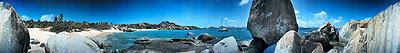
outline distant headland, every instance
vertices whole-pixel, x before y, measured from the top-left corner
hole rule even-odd
[[[61,13],[55,17],[53,21],[43,21],[39,20],[35,21],[36,20],[28,20],[23,22],[25,22],[25,26],[29,28],[45,28],[49,31],[58,33],[61,32],[65,31],[68,32],[77,32],[84,31],[88,29],[102,30],[111,29],[115,29],[123,31],[131,31],[131,29],[149,29],[166,30],[195,30],[200,29],[200,27],[194,26],[184,26],[178,25],[172,22],[168,21],[162,21],[161,23],[157,24],[144,23],[132,24],[115,24],[108,22],[85,22],[87,21],[82,22],[68,21],[63,20],[64,18],[62,13]]]

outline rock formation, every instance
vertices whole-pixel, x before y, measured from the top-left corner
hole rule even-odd
[[[364,44],[364,43],[366,39],[366,34],[365,32],[368,25],[368,21],[366,20],[357,20],[344,24],[346,25],[342,26],[340,31],[338,32],[342,35],[338,36],[340,37],[340,43],[344,43],[343,45],[341,44],[336,47],[340,48],[341,49],[337,49],[335,50],[340,50],[340,52],[347,53],[364,53],[366,52],[364,48],[366,47],[363,47],[367,44]],[[345,44],[347,45],[344,45]],[[343,46],[345,47],[342,47]]]
[[[203,42],[210,42],[216,38],[207,33],[202,33],[197,39],[202,41]]]
[[[57,35],[53,35],[49,37],[47,42],[46,45],[46,52],[53,53],[100,53],[100,49],[97,45],[96,43],[89,39],[85,37],[80,35],[64,34],[59,34]]]
[[[329,51],[333,53],[337,52],[348,53],[399,53],[400,47],[400,38],[399,34],[400,30],[396,28],[400,28],[400,26],[396,26],[400,24],[400,2],[389,7],[384,11],[381,12],[374,17],[369,21],[353,21],[346,24],[341,28],[340,33],[340,44],[333,49]]]
[[[284,35],[283,36],[277,43],[275,50],[275,53],[324,53],[323,48],[321,44],[317,42],[313,42],[308,40],[305,40],[300,37],[296,31],[290,31],[288,32]]]
[[[400,35],[400,29],[397,28],[400,28],[400,2],[389,7],[384,11],[379,13],[379,14],[374,17],[373,17],[371,21],[369,21],[368,26],[366,31],[367,35],[366,38],[367,48],[367,52],[376,53],[399,53],[400,48],[400,38],[399,33]]]
[[[232,36],[228,37],[223,39],[219,42],[214,45],[212,49],[213,49],[214,53],[239,53],[240,51],[235,38]]]
[[[320,27],[317,31],[314,31],[304,37],[306,38],[304,39],[309,40],[315,42],[320,42],[323,46],[325,52],[327,52],[335,46],[333,46],[329,43],[332,42],[338,42],[339,40],[339,34],[336,30],[335,27],[330,23],[328,22],[326,23]]]
[[[21,19],[21,18],[10,4],[4,2],[0,2],[0,48],[0,53],[27,53],[27,51],[29,47],[29,39],[30,39],[28,30],[27,29],[24,25],[24,24]]]
[[[270,45],[275,44],[286,32],[290,30],[294,30],[297,31],[298,27],[297,23],[296,22],[295,14],[290,0],[253,0],[252,3],[251,9],[250,10],[250,14],[247,27],[251,33],[253,38],[253,40],[250,45],[249,51],[255,51],[250,53],[257,53],[261,52]]]

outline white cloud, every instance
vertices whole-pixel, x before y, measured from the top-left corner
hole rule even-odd
[[[327,18],[327,13],[325,11],[321,11],[318,13],[314,14],[314,17],[320,19],[318,20],[323,20]]]
[[[45,14],[47,15],[42,15],[40,19],[42,21],[53,21],[53,20],[55,16],[54,14]]]
[[[250,2],[252,0],[240,0],[242,1],[238,4],[241,6],[242,6]]]
[[[312,18],[308,21],[311,21],[307,23],[309,23],[313,26],[311,27],[319,27],[319,25],[321,25],[325,23],[326,21],[327,16],[328,17],[327,13],[325,11],[321,11],[317,13],[314,13],[313,16],[315,18]]]
[[[29,20],[34,19],[30,17],[25,15],[23,15],[21,16],[22,20],[26,20],[24,21]]]
[[[341,20],[344,18],[342,17],[338,17],[338,19],[331,19],[331,21],[333,24],[341,22]]]
[[[344,22],[343,19],[343,18],[344,17],[340,16],[336,18],[337,17],[329,17],[327,13],[328,12],[322,11],[315,13],[313,13],[311,17],[303,17],[299,14],[297,13],[301,13],[297,11],[298,10],[295,10],[295,13],[297,12],[296,16],[297,20],[296,18],[298,24],[299,24],[300,27],[304,27],[308,28],[310,27],[314,28],[319,27],[323,24],[327,22],[330,22],[335,25],[338,26],[339,24]]]

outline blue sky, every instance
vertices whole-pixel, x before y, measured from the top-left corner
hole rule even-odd
[[[326,22],[329,22],[336,26],[336,27],[341,26],[348,22],[352,20],[369,20],[374,16],[380,12],[384,10],[391,5],[399,1],[397,0],[292,0],[292,3],[295,9],[295,11],[297,19],[297,23],[298,23],[300,27],[319,27]]]
[[[111,22],[115,24],[124,24],[141,23],[146,22],[156,24],[160,23],[162,21],[171,21],[176,23],[180,25],[190,25],[204,27],[216,26],[220,26],[223,19],[226,24],[225,25],[237,27],[246,27],[248,17],[251,4],[251,0],[190,0],[6,0],[6,2],[11,3],[21,16],[28,19],[43,20],[47,20],[52,21],[53,17],[59,14],[59,13],[63,13],[66,20],[95,22]]]
[[[124,24],[141,23],[146,22],[156,24],[160,23],[162,21],[171,21],[176,23],[180,25],[190,25],[203,27],[216,26],[220,26],[222,21],[230,24],[224,24],[226,25],[238,27],[246,27],[248,17],[251,4],[251,0],[3,0],[6,2],[11,3],[11,4],[25,20],[31,19],[38,20],[47,20],[51,21],[53,17],[60,13],[64,13],[65,20],[83,22],[81,21],[96,22],[111,22],[115,24]],[[374,16],[399,0],[291,0],[296,12],[297,22],[300,27],[318,27],[326,22],[330,22],[337,26],[341,26],[347,22],[354,20],[367,20]]]

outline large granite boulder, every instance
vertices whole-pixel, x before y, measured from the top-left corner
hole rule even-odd
[[[275,53],[324,53],[323,48],[321,44],[317,42],[313,42],[308,40],[305,40],[300,37],[296,31],[290,31],[288,32],[278,41],[275,49]]]
[[[294,10],[293,8],[290,0],[253,0],[252,3],[251,9],[250,10],[250,14],[247,27],[250,32],[251,32],[253,39],[253,41],[251,42],[249,50],[256,52],[256,53],[261,52],[270,45],[275,44],[286,32],[290,30],[294,30],[297,31],[298,27],[295,16]]]
[[[347,23],[341,28],[340,33],[340,42],[346,44],[340,44],[334,47],[336,48],[331,50],[328,52],[337,53],[339,52],[344,53],[399,53],[400,47],[400,38],[399,34],[400,30],[396,28],[400,28],[400,18],[400,3],[397,3],[389,7],[384,11],[381,12],[374,17],[369,21],[354,21]]]
[[[305,36],[305,39],[308,40],[316,42],[320,42],[323,46],[325,52],[327,52],[334,47],[334,46],[329,43],[334,42],[338,42],[339,40],[339,34],[336,30],[336,28],[330,23],[328,22],[326,23],[320,27],[317,31],[314,31],[310,33]]]
[[[49,37],[47,42],[46,45],[45,50],[46,48],[46,52],[53,53],[100,53],[100,49],[95,42],[92,41],[92,40],[80,35],[66,34],[64,34],[60,33],[62,34],[52,35]]]
[[[223,39],[219,42],[214,45],[213,48],[212,47],[214,53],[239,53],[240,51],[235,38],[232,36],[228,37]]]
[[[28,30],[27,29],[22,21],[20,15],[19,17],[17,13],[10,4],[4,2],[0,2],[0,48],[0,53],[27,53],[27,51],[29,48],[29,39],[30,39]]]
[[[340,32],[339,30],[340,35],[339,38],[340,36],[340,41],[341,43],[345,43],[347,45],[339,45],[337,46],[341,48],[340,49],[336,49],[336,50],[340,50],[340,52],[345,53],[366,53],[365,49],[364,49],[366,44],[364,44],[366,39],[366,34],[365,32],[368,25],[368,21],[366,20],[355,20],[353,21],[352,21],[348,23],[346,23],[343,27],[342,25]],[[342,47],[339,46],[344,46]],[[341,49],[342,48],[344,49]]]
[[[277,45],[275,49],[275,53],[289,53],[300,52],[300,43],[302,39],[297,33],[298,32],[292,31],[287,32],[284,36],[283,34],[283,36],[277,43]]]
[[[366,31],[367,37],[366,35],[367,39],[366,41],[367,45],[366,51],[369,53],[399,53],[400,47],[400,26],[400,2],[389,7],[384,11],[379,13],[379,14],[372,18],[368,24],[368,27]]]
[[[275,49],[275,53],[322,53],[324,52],[321,43],[309,41],[310,40],[305,40],[300,37],[296,31],[290,31],[288,32],[284,35],[283,36],[278,42],[276,45]]]

